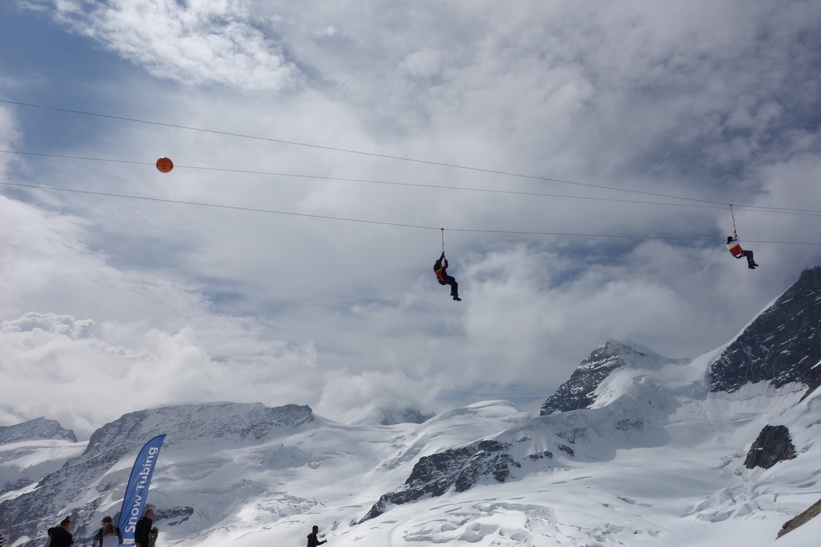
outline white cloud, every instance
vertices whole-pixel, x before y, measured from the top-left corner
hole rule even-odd
[[[319,6],[261,1],[79,3],[36,2],[69,29],[112,52],[108,70],[83,81],[53,81],[51,66],[38,65],[22,90],[55,105],[171,124],[142,124],[37,111],[44,124],[23,107],[2,107],[16,125],[3,142],[58,154],[138,162],[128,164],[26,157],[14,181],[88,191],[284,212],[290,215],[63,192],[8,190],[16,199],[0,198],[0,319],[10,326],[33,317],[62,317],[54,325],[93,324],[93,339],[73,338],[53,329],[3,332],[9,352],[51,372],[64,351],[75,378],[96,378],[103,370],[116,371],[123,390],[142,373],[158,386],[137,400],[113,401],[110,413],[173,401],[226,399],[308,403],[327,415],[357,418],[381,404],[432,407],[500,390],[549,394],[590,351],[610,337],[634,340],[671,357],[693,356],[723,343],[821,256],[819,246],[772,244],[765,241],[817,241],[817,217],[744,209],[743,205],[821,210],[818,191],[817,52],[812,43],[818,15],[804,3],[791,2],[776,10],[769,2],[598,3],[583,6],[565,2],[402,4],[339,2]],[[677,207],[627,202],[671,199],[491,173],[487,169],[707,200]],[[463,302],[455,304],[434,281],[431,267],[441,247],[439,227],[444,227],[452,272],[460,282]],[[736,203],[739,231],[763,266],[753,273],[727,254],[722,240],[731,229],[729,202]],[[508,194],[358,182],[353,179],[521,192]],[[19,416],[66,411],[34,396]],[[149,165],[160,155],[171,156],[178,167],[166,176]],[[96,410],[79,405],[73,419],[88,425],[101,418]],[[27,340],[53,349],[41,355],[23,352]],[[599,200],[549,198],[536,193],[575,195]],[[524,233],[584,234],[588,237],[528,235]],[[446,168],[436,163],[472,166],[475,170]],[[433,162],[402,162],[385,155]],[[417,226],[392,228],[371,221]]]
[[[408,54],[401,64],[401,68],[407,72],[409,76],[420,78],[431,78],[440,74],[442,57],[440,52],[427,48]]]
[[[13,144],[20,138],[18,125],[13,113],[10,109],[0,106],[0,149],[11,152],[13,148]],[[10,167],[15,165],[17,158],[13,155],[5,153],[0,153],[0,177],[5,177]]]
[[[241,90],[274,91],[298,87],[302,78],[300,71],[288,57],[283,45],[276,41],[276,20],[263,21],[253,18],[246,3],[240,0],[190,0],[183,3],[172,0],[133,0],[91,4],[78,1],[62,0],[54,3],[54,17],[77,32],[93,38],[125,58],[143,67],[154,76],[196,86],[214,83]],[[47,10],[51,0],[41,0],[32,4]]]

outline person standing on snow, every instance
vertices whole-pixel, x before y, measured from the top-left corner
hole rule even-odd
[[[145,511],[144,516],[139,519],[135,528],[134,538],[136,547],[149,547],[149,537],[153,522],[154,510],[149,508]]]
[[[327,540],[319,541],[317,535],[319,530],[319,526],[313,526],[312,531],[307,537],[308,541],[307,542],[307,547],[316,547],[323,544],[327,543]]]
[[[121,543],[117,532],[117,528],[110,522],[103,527],[103,533],[101,537],[100,547],[118,547]]]
[[[67,517],[61,521],[60,526],[49,530],[50,542],[50,547],[71,547],[74,542],[74,537],[69,533],[68,529],[71,523],[70,517]]]
[[[110,524],[115,527],[114,529],[119,541],[119,545],[123,543],[121,532],[119,527],[113,525],[113,520],[111,516],[103,516],[101,523],[101,527],[96,533],[92,543],[93,547],[100,547],[102,543],[102,539],[107,525]]]

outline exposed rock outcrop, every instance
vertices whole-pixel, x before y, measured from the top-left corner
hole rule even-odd
[[[796,458],[796,450],[791,440],[789,431],[787,427],[782,425],[773,426],[767,425],[762,430],[750,449],[745,460],[744,465],[749,469],[756,467],[761,467],[767,469],[772,468],[777,462]]]
[[[371,509],[359,522],[374,518],[385,512],[389,506],[411,502],[426,495],[441,496],[452,487],[458,492],[466,491],[484,477],[491,476],[498,482],[504,482],[510,473],[510,467],[522,467],[507,452],[510,448],[509,444],[491,440],[483,440],[467,446],[449,450],[423,457],[415,465],[410,475],[401,489],[383,495]]]
[[[792,519],[786,522],[776,536],[780,538],[780,537],[804,524],[821,513],[821,500],[819,500],[806,510]]]

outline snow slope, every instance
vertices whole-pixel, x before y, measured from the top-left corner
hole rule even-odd
[[[161,532],[159,544],[183,547],[301,545],[313,524],[333,546],[417,546],[446,544],[460,546],[685,546],[806,547],[816,544],[821,520],[816,519],[776,541],[781,525],[821,499],[821,449],[816,442],[821,428],[821,391],[807,389],[819,379],[816,336],[821,330],[821,267],[804,273],[798,283],[725,346],[691,360],[669,360],[649,350],[611,340],[593,353],[536,417],[504,401],[488,401],[444,412],[420,424],[348,425],[314,415],[308,406],[225,403],[171,406],[130,413],[96,431],[87,444],[64,439],[0,439],[0,517],[13,522],[14,546],[41,545],[47,528],[70,513],[79,545],[87,544],[103,514],[117,514],[134,456],[144,442],[160,433],[167,434],[149,496]],[[763,427],[786,425],[797,456],[766,469],[744,467],[746,456]],[[797,294],[805,296],[801,313],[793,313]],[[771,363],[786,363],[792,382]],[[14,432],[41,429],[24,424]],[[766,359],[777,349],[779,360]]]
[[[600,387],[597,408],[536,418],[497,435],[493,439],[539,438],[529,448],[549,446],[555,433],[575,431],[574,458],[562,453],[543,471],[530,473],[504,484],[487,484],[469,491],[393,508],[368,524],[376,530],[392,529],[379,540],[392,545],[411,545],[415,542],[484,545],[733,545],[772,546],[781,525],[820,498],[821,455],[813,440],[819,435],[819,394],[799,402],[806,388],[794,384],[777,390],[764,383],[749,385],[734,393],[708,393],[704,381],[708,357],[685,364],[669,364],[656,370],[618,369]],[[789,424],[799,456],[767,470],[746,468],[742,465],[750,445],[765,424]],[[643,425],[626,431],[611,426],[618,423]]]
[[[68,460],[79,456],[84,450],[88,443],[57,439],[20,440],[12,443],[0,444],[0,485],[5,485],[0,496],[0,503],[6,499],[11,499],[27,491],[31,491],[42,477],[58,469]]]
[[[293,430],[278,431],[262,441],[241,441],[219,428],[190,442],[172,442],[163,448],[149,499],[159,510],[157,521],[163,545],[194,546],[236,545],[240,547],[300,544],[314,523],[333,546],[424,545],[652,545],[679,546],[716,545],[783,546],[801,528],[774,542],[781,524],[820,498],[818,437],[819,395],[798,402],[802,393],[795,385],[774,389],[759,383],[730,394],[709,394],[691,383],[704,365],[697,362],[664,366],[657,370],[623,369],[600,387],[602,395],[615,399],[606,406],[535,418],[500,400],[445,412],[424,423],[383,426],[348,426],[317,417]],[[558,449],[550,462],[538,462],[502,483],[487,479],[464,491],[395,506],[376,518],[354,525],[382,494],[402,484],[419,458],[481,439],[518,440],[529,437],[516,448],[523,453],[563,442],[573,447],[574,456]],[[799,456],[767,470],[743,468],[744,455],[761,427],[769,423],[789,423]],[[83,537],[90,536],[100,514],[116,513],[124,487],[116,486],[103,493],[91,486],[79,492],[67,492],[57,515],[76,514],[95,499],[103,499],[86,518],[91,524]],[[645,421],[642,429],[615,430],[611,424],[640,417]],[[109,474],[125,474],[132,454],[110,468]],[[238,420],[249,405],[234,405],[229,422]],[[146,416],[145,435],[159,425]],[[39,543],[39,539],[18,538],[14,545]],[[561,432],[575,432],[573,443]],[[103,472],[100,483],[110,483]]]

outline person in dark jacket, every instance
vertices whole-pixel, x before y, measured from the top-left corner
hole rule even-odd
[[[317,535],[319,530],[319,526],[313,526],[312,531],[307,537],[308,541],[307,542],[307,547],[316,547],[323,544],[327,543],[327,540],[319,541]]]
[[[59,527],[49,529],[50,543],[50,547],[71,547],[74,542],[73,536],[69,533],[68,529],[71,523],[70,517],[67,517],[62,520]]]
[[[455,301],[461,301],[461,299],[458,295],[458,284],[454,277],[448,275],[446,270],[449,265],[447,260],[443,251],[439,259],[435,263],[433,267],[436,277],[440,285],[451,285],[451,295]]]
[[[102,544],[102,540],[104,529],[107,524],[113,524],[113,520],[111,516],[103,516],[101,523],[101,528],[97,532],[94,537],[92,545],[94,547],[100,547]],[[114,526],[120,544],[123,544],[123,540],[121,532],[119,526]]]
[[[145,511],[144,516],[139,519],[135,528],[134,538],[136,547],[149,547],[150,533],[153,523],[154,510],[150,508]]]

